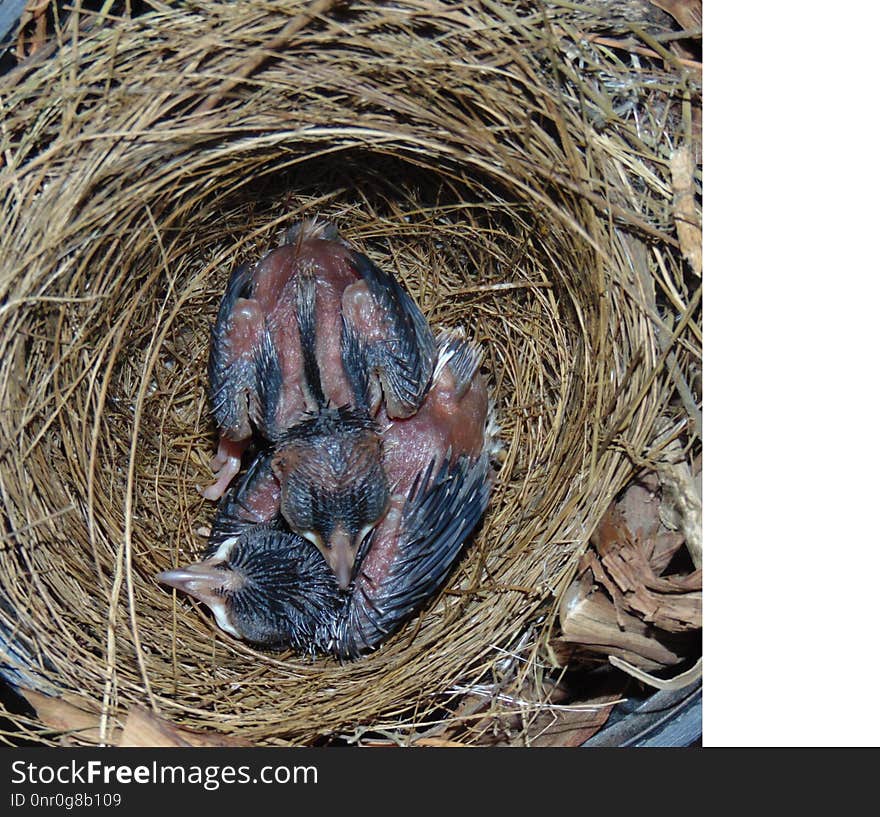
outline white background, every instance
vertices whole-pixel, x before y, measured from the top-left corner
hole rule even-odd
[[[880,484],[879,366],[880,181],[878,12],[873,4],[709,3],[704,10],[705,112],[704,124],[705,404],[705,678],[704,745],[709,746],[880,746],[880,675],[878,621],[880,614]]]

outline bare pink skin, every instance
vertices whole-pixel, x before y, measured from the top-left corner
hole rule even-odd
[[[316,353],[324,392],[332,407],[352,403],[353,394],[343,368],[341,345],[342,321],[341,303],[346,288],[357,282],[358,278],[351,266],[349,252],[339,242],[308,238],[300,246],[286,245],[271,252],[261,263],[255,279],[253,298],[260,306],[267,318],[267,325],[275,343],[282,369],[282,391],[280,414],[274,419],[277,426],[289,427],[317,407],[310,399],[304,387],[303,361],[298,328],[291,318],[295,313],[296,280],[303,275],[313,274],[316,285]]]
[[[470,385],[460,397],[455,393],[461,389],[450,369],[446,367],[440,372],[417,413],[408,419],[391,419],[380,413],[380,419],[386,423],[383,433],[383,463],[392,492],[406,493],[414,481],[433,459],[437,467],[451,452],[451,461],[455,463],[462,454],[475,459],[482,453],[485,437],[485,427],[488,408],[488,391],[484,380],[478,372]]]
[[[353,326],[370,341],[381,335],[381,316],[364,282],[360,280],[352,267],[348,249],[342,243],[311,237],[299,243],[277,248],[263,258],[254,273],[251,297],[239,299],[232,310],[228,338],[231,359],[252,360],[262,327],[267,325],[276,349],[281,369],[281,388],[278,411],[270,421],[277,428],[288,428],[318,408],[305,386],[302,349],[295,314],[296,280],[304,275],[313,274],[316,286],[316,354],[325,398],[335,407],[353,403],[354,396],[343,366],[341,343],[343,311],[351,318]],[[217,481],[199,491],[206,499],[217,500],[223,495],[240,467],[241,455],[251,441],[253,431],[250,418],[246,412],[234,428],[222,430],[217,455],[211,463]],[[375,415],[381,396],[377,384],[371,390],[371,406]]]
[[[212,470],[217,478],[214,483],[204,488],[198,487],[199,492],[205,499],[213,501],[221,498],[231,482],[239,472],[241,465],[241,458],[249,443],[249,438],[242,441],[235,441],[221,434],[217,453],[210,463]]]
[[[453,464],[463,455],[475,460],[481,455],[486,441],[486,421],[488,410],[488,392],[484,378],[477,372],[470,385],[458,384],[448,366],[440,372],[420,408],[414,416],[404,419],[390,419],[383,409],[378,416],[383,426],[383,463],[388,479],[391,493],[388,511],[378,525],[356,581],[365,581],[374,585],[381,583],[395,555],[400,529],[401,515],[409,489],[433,460],[435,470],[449,455]],[[464,386],[464,393],[457,396]]]
[[[247,508],[242,508],[237,516],[240,520],[256,524],[266,523],[274,521],[279,515],[281,503],[281,487],[273,472],[267,471],[265,477],[253,483],[245,496]]]
[[[366,591],[367,597],[371,596],[387,575],[396,556],[401,520],[401,516],[405,503],[405,494],[397,493],[391,496],[387,512],[377,527],[369,550],[354,581],[356,590]]]

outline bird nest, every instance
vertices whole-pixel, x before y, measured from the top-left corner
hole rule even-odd
[[[693,473],[699,453],[701,311],[697,227],[699,173],[674,174],[676,163],[699,154],[699,71],[672,48],[678,29],[670,17],[636,22],[606,5],[405,1],[384,4],[289,1],[250,7],[208,1],[112,21],[80,11],[47,54],[38,53],[0,80],[2,203],[0,474],[4,525],[0,550],[2,669],[9,682],[28,694],[34,709],[9,705],[4,733],[42,742],[116,742],[130,712],[148,713],[168,726],[260,744],[315,744],[344,741],[529,742],[530,714],[552,706],[565,673],[609,666],[601,648],[590,661],[559,650],[562,600],[588,568],[601,581],[594,533],[634,477],[683,464]],[[219,632],[210,613],[156,584],[156,572],[199,558],[215,509],[196,489],[210,481],[217,434],[206,399],[209,331],[230,269],[266,253],[293,222],[313,216],[331,219],[351,243],[401,280],[435,328],[461,326],[484,350],[484,369],[496,404],[503,459],[485,520],[438,598],[375,653],[354,662],[256,650]],[[577,691],[597,711],[620,693],[601,671],[602,684]],[[45,702],[75,706],[84,719],[59,726]]]

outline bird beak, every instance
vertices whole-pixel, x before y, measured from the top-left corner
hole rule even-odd
[[[190,595],[210,608],[220,628],[236,638],[241,638],[239,630],[231,620],[227,603],[227,594],[235,591],[242,586],[242,577],[236,572],[217,569],[214,565],[204,562],[199,562],[186,567],[161,572],[155,577],[158,581]]]
[[[336,577],[340,589],[345,590],[351,581],[355,558],[362,536],[353,537],[339,527],[332,532],[328,546],[317,534],[310,532],[305,537],[313,542],[325,558]]]
[[[156,577],[159,582],[185,592],[203,602],[209,603],[215,599],[219,590],[232,590],[230,579],[235,575],[228,571],[221,571],[212,565],[204,562],[199,562],[184,568],[179,568],[161,572]]]
[[[332,570],[336,576],[340,589],[345,590],[348,586],[350,582],[354,559],[350,558],[351,550],[347,543],[340,546],[335,546],[330,548],[325,555]]]
[[[351,582],[354,564],[361,544],[375,525],[365,525],[354,537],[339,526],[330,535],[329,546],[316,531],[306,531],[301,534],[304,538],[313,543],[324,557],[337,579],[338,585],[341,590],[345,590]]]

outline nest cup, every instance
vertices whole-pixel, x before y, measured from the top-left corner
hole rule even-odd
[[[619,82],[632,65],[584,39],[590,29],[613,30],[613,22],[562,9],[542,14],[487,11],[485,4],[435,10],[404,0],[390,9],[289,2],[258,13],[222,2],[87,27],[49,58],[24,65],[3,81],[2,390],[0,477],[5,526],[0,554],[0,628],[6,641],[6,675],[15,683],[54,696],[71,696],[100,717],[100,729],[65,739],[110,741],[131,705],[145,706],[179,726],[234,735],[258,743],[315,744],[385,729],[405,734],[445,721],[469,689],[519,697],[544,665],[560,602],[599,518],[639,464],[659,452],[658,428],[675,428],[683,414],[664,366],[663,334],[657,328],[656,291],[675,304],[686,276],[670,212],[669,151],[689,138],[680,110],[689,86],[684,72],[658,62],[656,88],[639,98],[641,121],[627,113]],[[489,511],[442,594],[376,653],[351,663],[255,650],[219,632],[209,613],[155,583],[155,573],[199,557],[216,507],[199,497],[218,438],[207,404],[207,339],[230,269],[270,250],[294,221],[314,216],[332,219],[347,240],[401,280],[435,328],[460,326],[481,345],[504,451]],[[462,717],[451,734],[462,744],[483,740],[491,705],[479,723]],[[15,728],[45,743],[62,739],[28,714],[12,714]]]

